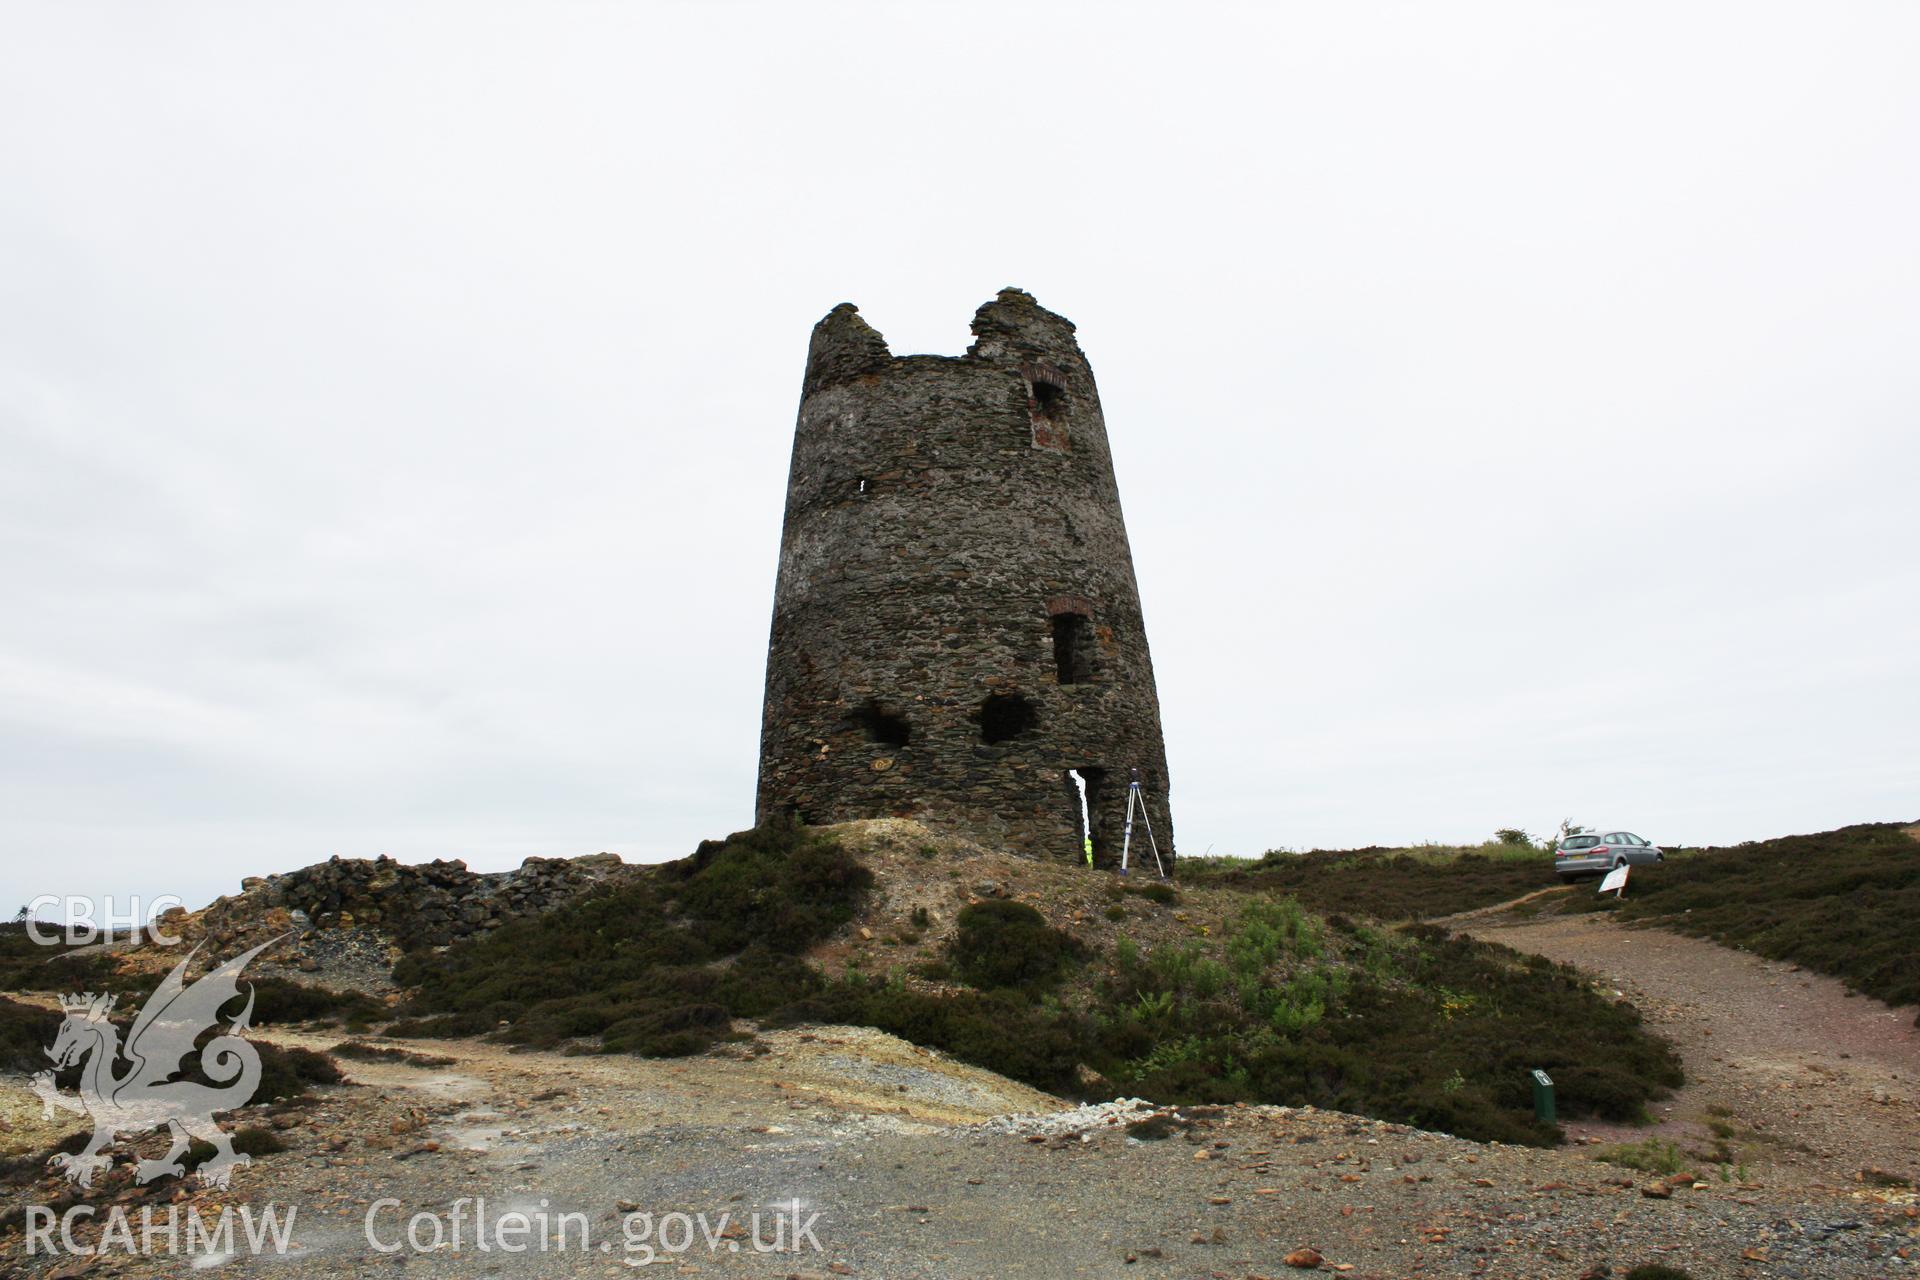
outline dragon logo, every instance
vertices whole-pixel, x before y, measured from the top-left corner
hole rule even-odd
[[[281,939],[275,938],[220,965],[189,985],[184,975],[199,947],[176,965],[143,1005],[122,1043],[110,1016],[117,997],[85,993],[61,998],[66,1017],[48,1054],[58,1068],[82,1065],[77,1097],[58,1092],[53,1070],[40,1071],[31,1082],[48,1118],[56,1108],[90,1116],[95,1127],[89,1144],[77,1154],[56,1154],[50,1163],[79,1188],[90,1187],[94,1172],[111,1161],[102,1151],[122,1133],[141,1134],[165,1125],[173,1142],[165,1158],[138,1162],[137,1182],[185,1172],[181,1159],[193,1138],[212,1145],[216,1155],[199,1166],[196,1174],[211,1186],[227,1188],[233,1169],[251,1158],[233,1151],[230,1137],[212,1118],[216,1111],[235,1109],[249,1102],[261,1078],[258,1050],[243,1037],[253,1010],[253,988],[249,984],[246,1005],[223,1031],[200,1048],[198,1067],[210,1084],[175,1078],[202,1033],[218,1023],[221,1008],[239,995],[237,976],[255,956]]]

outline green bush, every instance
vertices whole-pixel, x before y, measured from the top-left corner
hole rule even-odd
[[[44,1051],[53,1044],[62,1018],[61,1014],[0,997],[0,1071],[30,1073],[50,1068],[51,1064]]]
[[[339,1083],[344,1077],[330,1057],[301,1047],[282,1047],[256,1039],[249,1039],[260,1057],[261,1078],[250,1101],[267,1101],[275,1097],[293,1097],[305,1092],[307,1085]],[[52,1067],[44,1051],[54,1042],[63,1015],[0,998],[0,1069],[31,1073]],[[180,1069],[183,1078],[208,1084],[227,1083],[210,1081],[201,1067],[198,1048],[183,1059]],[[79,1068],[69,1066],[56,1076],[57,1086],[71,1089],[79,1078]],[[123,1037],[133,1023],[130,1015],[113,1018]],[[225,1032],[223,1027],[207,1029],[200,1038],[200,1046]]]
[[[0,989],[41,992],[145,992],[158,984],[156,974],[120,975],[116,956],[105,951],[81,950],[85,942],[46,944],[30,935],[24,921],[0,924]],[[42,923],[37,930],[43,938],[58,934],[58,928]]]
[[[1088,1036],[1079,1019],[1058,1011],[1042,1010],[1012,990],[933,995],[875,982],[853,975],[774,1016],[776,1026],[813,1022],[870,1026],[1048,1091],[1063,1092],[1075,1087],[1075,1067],[1082,1059]]]
[[[253,988],[253,1024],[264,1025],[325,1021],[361,1025],[384,1020],[391,1015],[382,1003],[361,992],[336,990],[270,977],[249,980],[241,987],[244,996],[246,984]]]
[[[1069,935],[1048,925],[1042,915],[1030,905],[1003,899],[993,899],[969,905],[960,912],[947,951],[955,971],[969,985],[982,990],[1046,986],[1057,980],[1064,966],[1082,955],[1081,946]]]
[[[296,1046],[283,1047],[258,1040],[251,1040],[261,1059],[261,1079],[251,1099],[255,1102],[267,1102],[277,1098],[293,1098],[305,1093],[310,1084],[339,1084],[346,1078],[334,1060],[326,1054]],[[189,1077],[199,1075],[197,1065],[188,1070]]]

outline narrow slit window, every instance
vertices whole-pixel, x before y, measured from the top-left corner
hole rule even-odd
[[[1058,684],[1064,685],[1088,682],[1092,676],[1092,631],[1090,618],[1083,613],[1063,612],[1052,615],[1052,636]]]

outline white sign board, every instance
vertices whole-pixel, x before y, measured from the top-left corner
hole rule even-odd
[[[1624,864],[1609,871],[1601,882],[1598,891],[1600,893],[1614,892],[1623,895],[1627,880],[1629,868]]]

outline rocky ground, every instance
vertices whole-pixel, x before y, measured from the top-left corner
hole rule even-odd
[[[766,1036],[764,1053],[680,1061],[522,1053],[474,1042],[406,1046],[453,1058],[444,1066],[349,1062],[353,1083],[321,1089],[313,1106],[252,1109],[234,1122],[270,1125],[289,1147],[237,1172],[229,1192],[181,1184],[172,1194],[210,1216],[221,1206],[298,1206],[286,1256],[212,1260],[241,1271],[313,1276],[618,1274],[647,1255],[680,1273],[726,1275],[1241,1277],[1298,1273],[1299,1263],[1352,1276],[1578,1277],[1663,1260],[1697,1277],[1886,1276],[1912,1273],[1920,1219],[1912,1194],[1875,1187],[1724,1181],[1710,1168],[1660,1180],[1590,1159],[1583,1149],[1546,1151],[1478,1144],[1335,1113],[1256,1107],[1155,1114],[1118,1105],[1077,1109],[872,1031],[821,1027]],[[461,1248],[447,1238],[462,1197],[485,1197],[487,1220],[512,1212],[584,1215],[588,1239],[517,1254],[477,1248],[467,1208]],[[180,1257],[26,1258],[15,1236],[10,1257],[22,1275],[173,1276],[186,1269]],[[765,1243],[794,1204],[811,1227],[798,1252],[755,1252],[752,1214]],[[713,1247],[690,1219],[691,1247],[671,1254],[643,1222],[684,1244],[675,1214],[706,1214]],[[403,1239],[409,1216],[434,1215],[419,1228],[420,1252]],[[103,1209],[121,1189],[109,1180],[89,1199]],[[274,1036],[275,1040],[326,1048],[327,1036]]]

